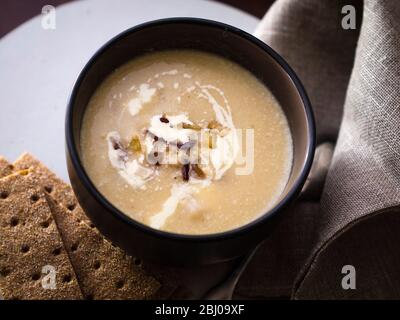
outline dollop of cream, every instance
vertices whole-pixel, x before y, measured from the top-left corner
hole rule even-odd
[[[146,189],[146,183],[154,177],[154,170],[146,167],[142,166],[137,159],[130,159],[127,151],[123,148],[121,144],[121,140],[120,136],[118,132],[113,131],[108,133],[107,137],[108,147],[108,156],[110,161],[112,165],[118,172],[121,177],[130,185],[136,189]]]
[[[149,132],[150,132],[159,138],[163,139],[168,142],[175,142],[180,141],[181,143],[185,143],[189,141],[190,137],[193,133],[193,130],[189,129],[184,129],[181,127],[182,123],[193,124],[189,119],[187,115],[182,113],[178,115],[170,115],[165,118],[169,121],[167,122],[160,121],[163,117],[164,119],[163,115],[156,115],[152,117],[150,121],[150,125],[148,128]]]

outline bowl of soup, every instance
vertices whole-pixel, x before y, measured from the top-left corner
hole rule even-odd
[[[130,29],[115,37],[98,50],[84,68],[76,82],[69,103],[66,120],[67,162],[71,183],[81,206],[97,228],[111,241],[129,253],[147,260],[176,265],[210,264],[228,260],[244,255],[269,235],[284,213],[286,208],[298,195],[309,173],[315,147],[315,129],[311,106],[304,89],[294,72],[282,58],[266,44],[251,35],[232,26],[209,20],[189,18],[171,18],[146,23]]]

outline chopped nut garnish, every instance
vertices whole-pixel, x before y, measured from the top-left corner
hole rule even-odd
[[[222,126],[218,121],[214,120],[213,120],[209,122],[207,126],[208,129],[218,129],[222,128]]]
[[[216,147],[216,137],[214,135],[210,134],[208,137],[208,147],[211,149],[215,149]]]
[[[164,116],[163,115],[160,119],[161,122],[165,123],[169,123],[169,120]]]
[[[182,177],[184,181],[188,181],[189,180],[189,176],[190,168],[189,164],[184,164],[186,165],[183,165],[181,170],[182,172]]]
[[[204,172],[198,165],[199,164],[192,164],[192,168],[200,179],[201,177],[202,179],[206,177],[205,173]]]
[[[112,144],[114,150],[122,150],[124,149],[120,141],[118,140],[114,137],[110,137],[110,141]]]
[[[196,124],[182,123],[182,128],[185,129],[189,129],[199,131],[202,129],[199,125]]]
[[[128,148],[133,152],[141,152],[142,150],[140,141],[138,136],[136,135],[134,136],[133,136],[129,144]]]

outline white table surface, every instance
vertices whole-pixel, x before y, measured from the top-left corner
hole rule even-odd
[[[52,169],[64,180],[68,181],[64,147],[64,123],[67,100],[77,77],[84,65],[97,49],[109,39],[126,29],[143,22],[161,18],[182,16],[207,18],[230,24],[252,33],[260,20],[241,11],[219,3],[202,0],[83,0],[66,4],[56,8],[56,30],[44,30],[41,25],[41,15],[33,18],[0,39],[0,153],[12,162],[24,151],[29,151]]]

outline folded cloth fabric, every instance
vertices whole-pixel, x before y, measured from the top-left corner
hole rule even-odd
[[[381,1],[367,0],[363,1],[277,0],[267,13],[255,34],[280,53],[291,65],[304,83],[315,112],[319,143],[337,140],[335,149],[320,200],[311,202],[300,201],[291,208],[280,226],[259,250],[238,284],[235,296],[255,298],[291,297],[298,299],[400,298],[400,252],[397,248],[400,238],[400,19],[400,2],[393,0]],[[351,4],[355,10],[356,30],[342,28],[342,20],[347,12],[342,13],[343,6]],[[353,278],[351,288],[345,285],[349,275]]]

